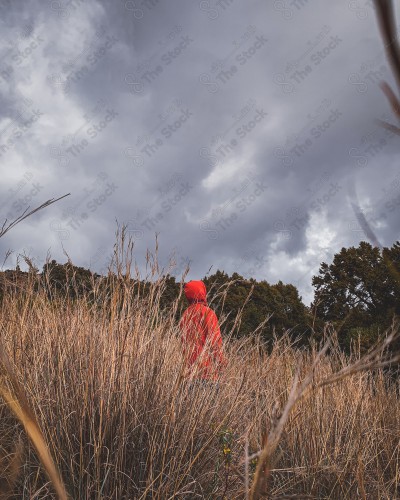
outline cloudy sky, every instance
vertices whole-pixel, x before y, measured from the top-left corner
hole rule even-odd
[[[65,263],[64,248],[75,264],[99,271],[106,269],[115,240],[116,222],[124,223],[135,242],[135,257],[140,269],[144,269],[146,249],[153,250],[158,232],[160,264],[166,266],[173,255],[177,263],[173,273],[179,276],[189,260],[191,269],[188,279],[200,279],[212,268],[270,281],[296,284],[305,303],[312,301],[311,279],[322,261],[330,262],[334,254],[367,238],[355,217],[347,195],[348,182],[353,178],[361,207],[382,245],[389,246],[399,238],[400,174],[397,163],[400,140],[377,125],[376,117],[395,121],[378,83],[383,79],[393,84],[371,1],[285,0],[278,1],[210,0],[113,0],[1,1],[0,110],[1,218],[10,220],[45,201],[71,192],[66,198],[24,221],[0,240],[1,262],[9,249],[14,251],[4,267],[14,266],[19,253],[26,253],[41,267],[48,254]]]

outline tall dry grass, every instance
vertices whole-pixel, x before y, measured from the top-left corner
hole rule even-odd
[[[44,288],[35,291],[35,277],[21,291],[5,295],[0,311],[1,342],[10,367],[1,371],[1,385],[10,384],[10,370],[21,385],[70,497],[75,499],[206,498],[283,498],[293,495],[303,498],[400,498],[400,404],[399,381],[389,381],[381,369],[357,372],[357,353],[349,360],[332,344],[329,350],[318,354],[317,348],[306,351],[297,349],[286,336],[276,341],[272,351],[267,353],[258,334],[243,340],[226,339],[225,346],[229,362],[217,395],[206,389],[190,390],[184,377],[179,333],[174,315],[178,301],[165,311],[160,310],[159,301],[165,282],[157,263],[157,255],[148,254],[148,279],[153,283],[147,296],[129,280],[134,267],[131,256],[132,246],[122,238],[121,246],[116,248],[114,266],[117,278],[110,277],[107,286],[101,289],[98,283],[90,301],[59,296],[50,301]],[[55,489],[21,423],[1,399],[0,415],[0,483],[4,498],[56,498]],[[320,384],[350,364],[356,366],[355,373],[341,377],[333,384]],[[227,289],[211,290],[214,301],[223,300]],[[376,364],[381,358],[374,355],[370,358]],[[294,398],[301,388],[302,398]],[[288,409],[288,399],[294,404]]]

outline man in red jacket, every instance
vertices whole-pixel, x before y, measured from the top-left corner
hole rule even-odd
[[[206,296],[206,289],[205,284],[201,281],[190,281],[185,285],[184,290],[189,306],[183,314],[180,322],[181,336],[184,352],[185,359],[190,373],[193,377],[203,381],[216,382],[220,376],[221,368],[227,364],[223,351],[222,340],[217,317],[213,310],[208,307]]]

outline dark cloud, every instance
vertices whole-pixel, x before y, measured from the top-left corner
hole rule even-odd
[[[306,303],[312,299],[311,278],[322,260],[329,260],[341,248],[366,239],[347,200],[347,181],[354,177],[360,203],[383,245],[390,245],[398,238],[400,201],[396,163],[399,141],[373,121],[380,116],[394,122],[388,105],[378,85],[381,78],[393,83],[370,1],[314,3],[304,0],[244,3],[236,0],[182,1],[141,0],[127,1],[62,0],[55,2],[1,2],[4,48],[0,56],[2,197],[1,214],[4,219],[51,198],[71,191],[71,196],[21,224],[0,241],[3,256],[8,248],[14,251],[12,259],[25,250],[41,264],[49,249],[54,257],[64,261],[64,249],[77,264],[104,270],[112,250],[117,220],[128,225],[129,234],[135,238],[135,253],[140,266],[144,265],[146,248],[153,249],[157,232],[163,265],[174,253],[179,273],[191,261],[190,279],[203,276],[211,267],[275,282],[280,279],[297,285]]]

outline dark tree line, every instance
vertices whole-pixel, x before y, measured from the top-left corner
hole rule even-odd
[[[400,242],[396,241],[391,248],[379,249],[366,242],[361,242],[358,247],[342,248],[340,252],[335,255],[331,264],[323,262],[320,267],[318,275],[313,277],[312,282],[315,292],[312,308],[316,313],[317,317],[324,321],[330,321],[339,331],[342,345],[348,347],[350,342],[360,336],[364,348],[369,347],[391,324],[394,317],[400,316]]]
[[[301,345],[307,345],[311,337],[320,340],[324,326],[328,322],[332,324],[338,333],[339,342],[345,350],[349,349],[352,342],[359,340],[362,349],[366,349],[382,335],[400,313],[400,242],[396,241],[391,248],[380,249],[362,241],[358,247],[343,248],[334,257],[332,263],[321,262],[318,274],[311,279],[315,290],[314,300],[310,307],[305,306],[296,287],[281,281],[272,285],[264,280],[246,279],[236,273],[231,276],[219,270],[212,275],[203,278],[207,288],[209,303],[222,321],[222,330],[225,335],[229,333],[236,337],[247,336],[258,328],[265,341],[271,345],[274,335],[279,336],[285,329]],[[59,264],[54,260],[44,265],[42,273],[32,267],[27,274],[18,269],[1,273],[3,277],[0,281],[0,297],[13,285],[16,291],[23,279],[33,275],[39,278],[35,286],[47,288],[49,299],[67,295],[73,299],[84,296],[92,301],[95,283],[104,282],[104,286],[109,286],[110,281],[87,269],[75,266],[71,263]],[[180,284],[174,276],[166,275],[160,298],[161,309],[166,312],[179,294]],[[134,281],[133,290],[140,290],[144,297],[149,293],[151,283],[144,281]],[[186,303],[182,293],[176,313],[177,321]]]

